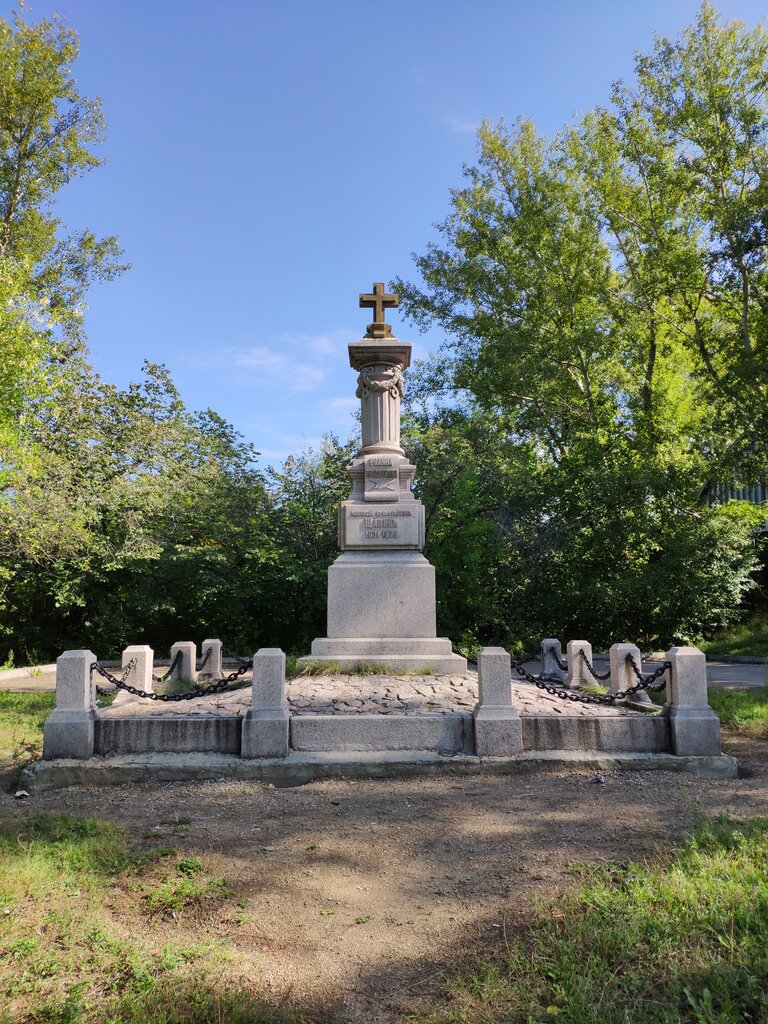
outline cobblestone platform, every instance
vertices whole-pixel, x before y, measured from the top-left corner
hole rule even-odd
[[[478,700],[477,673],[469,672],[462,676],[368,675],[301,676],[287,681],[287,692],[291,713],[296,716],[378,714],[383,715],[470,714]],[[250,709],[251,687],[218,696],[170,703],[137,698],[129,703],[106,709],[101,713],[107,717],[129,717],[141,715],[179,715],[220,716],[243,715]],[[646,717],[641,713],[614,707],[577,703],[551,695],[527,682],[512,682],[513,701],[520,715],[540,715],[591,717],[619,716]]]

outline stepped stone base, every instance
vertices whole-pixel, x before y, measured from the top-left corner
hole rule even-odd
[[[308,663],[334,665],[340,670],[352,668],[362,662],[375,662],[394,672],[403,671],[425,672],[428,668],[431,674],[461,675],[467,672],[466,659],[452,652],[450,639],[433,637],[427,638],[406,637],[396,638],[356,637],[352,638],[318,638],[313,641],[310,656],[299,659],[296,665],[300,668]]]

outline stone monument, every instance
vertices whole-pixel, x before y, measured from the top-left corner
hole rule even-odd
[[[385,294],[383,283],[374,283],[372,294],[360,294],[360,307],[374,309],[373,321],[360,341],[349,345],[350,366],[358,372],[356,396],[361,400],[362,447],[347,470],[352,488],[349,499],[340,504],[338,526],[340,555],[328,570],[327,637],[313,640],[310,656],[298,662],[335,662],[341,670],[363,661],[376,662],[394,670],[431,670],[435,673],[465,674],[466,659],[453,653],[449,639],[436,637],[435,570],[422,553],[425,537],[424,508],[410,490],[416,471],[400,444],[400,404],[403,393],[403,373],[410,365],[411,345],[394,337],[384,311],[400,304],[397,294]]]

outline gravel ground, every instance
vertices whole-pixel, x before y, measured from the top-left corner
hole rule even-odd
[[[211,870],[231,880],[238,898],[248,901],[248,924],[222,919],[212,933],[237,951],[238,965],[261,994],[354,1024],[393,1024],[439,991],[456,959],[472,951],[502,948],[506,937],[530,918],[534,897],[555,898],[575,883],[573,862],[636,859],[657,854],[689,833],[700,813],[725,813],[738,818],[768,814],[768,743],[726,736],[725,751],[739,756],[743,777],[721,782],[665,772],[612,772],[598,778],[576,767],[523,776],[479,776],[362,781],[326,780],[281,790],[256,782],[178,783],[67,790],[36,796],[20,804],[7,794],[0,795],[0,820],[51,812],[98,815],[124,825],[137,844],[171,842],[187,854],[204,856]],[[186,924],[170,921],[158,926],[169,943]],[[190,819],[179,835],[172,822]]]

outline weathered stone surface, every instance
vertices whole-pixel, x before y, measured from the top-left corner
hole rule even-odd
[[[434,751],[322,752],[296,752],[279,759],[244,760],[236,755],[194,753],[184,754],[129,755],[107,759],[38,761],[22,771],[19,785],[34,795],[72,785],[92,786],[228,779],[254,779],[280,786],[300,785],[318,779],[339,777],[356,779],[490,773],[516,775],[569,768],[592,772],[657,770],[689,773],[711,779],[733,779],[737,772],[737,759],[724,755],[709,757],[680,757],[668,754],[612,753],[562,750],[554,752],[538,751],[528,755],[487,759],[461,754],[443,756]]]
[[[478,756],[502,757],[522,752],[522,731],[519,715],[512,700],[511,659],[509,653],[501,648],[483,648],[478,655],[478,691],[479,701],[474,711],[475,729],[475,749]]]
[[[542,677],[556,685],[564,685],[567,678],[567,672],[561,668],[560,664],[563,660],[560,640],[556,638],[546,638],[541,642],[542,662]]]
[[[99,716],[95,724],[95,754],[108,756],[147,753],[211,752],[233,754],[239,754],[241,749],[241,732],[242,716],[192,716],[180,714],[163,716],[138,715],[127,718]]]
[[[416,552],[344,552],[328,570],[328,638],[434,638],[436,634],[435,589],[435,570],[424,557]]]
[[[668,685],[668,698],[664,713],[669,719],[672,747],[675,753],[682,756],[695,755],[719,755],[721,750],[720,722],[708,703],[705,655],[695,647],[674,647],[667,653],[671,666]]]
[[[170,659],[172,664],[178,652],[181,652],[181,658],[178,666],[169,677],[171,681],[182,680],[196,682],[198,674],[196,666],[196,645],[192,642],[178,642],[173,644],[170,650]]]
[[[636,685],[638,681],[628,659],[628,655],[633,658],[639,669],[642,665],[642,655],[636,644],[618,643],[611,646],[609,651],[610,667],[611,676],[609,689],[612,694],[629,689]],[[651,710],[653,705],[649,695],[644,691],[640,691],[625,701],[627,707],[639,709],[647,708]]]
[[[201,646],[201,659],[205,659],[207,650],[208,652],[209,648],[211,652],[205,665],[200,674],[207,675],[214,679],[220,679],[223,675],[222,652],[222,641],[217,639],[205,639]]]
[[[593,662],[592,647],[591,643],[581,640],[570,640],[567,645],[567,658],[568,670],[566,680],[567,687],[572,688],[596,682],[588,670],[584,658],[592,664]]]
[[[523,746],[526,751],[568,750],[573,751],[647,752],[654,753],[671,751],[669,724],[665,717],[640,714],[621,716],[576,716],[567,712],[560,716],[528,715],[521,716]]]
[[[289,710],[271,709],[264,709],[248,715],[242,721],[241,747],[240,749],[241,757],[250,759],[254,758],[285,757],[289,751]]]
[[[65,651],[57,660],[56,679],[56,707],[44,724],[43,758],[47,760],[58,758],[90,758],[94,751],[95,687],[91,673],[91,666],[97,659],[90,650]]]
[[[154,692],[153,674],[154,652],[148,645],[135,645],[125,648],[122,654],[122,667],[124,671],[132,661],[134,665],[124,682],[146,693]],[[113,703],[118,705],[133,701],[138,701],[143,699],[120,689],[115,697]]]
[[[241,756],[245,758],[278,757],[287,755],[289,748],[289,709],[286,695],[285,656],[281,650],[273,648],[261,648],[253,657],[253,683],[251,708],[243,720],[241,738]]]
[[[384,751],[401,750],[458,752],[465,748],[465,743],[469,742],[467,749],[471,749],[471,716],[449,715],[426,715],[395,718],[368,714],[360,714],[355,716],[313,716],[295,717],[291,719],[291,748],[298,751]]]
[[[342,551],[364,551],[405,550],[421,551],[424,545],[424,509],[422,503],[416,500],[398,501],[397,494],[391,505],[378,506],[349,500],[342,502],[339,511],[339,546]]]

